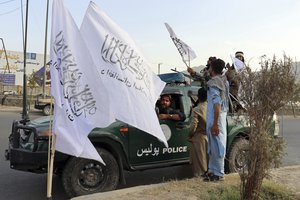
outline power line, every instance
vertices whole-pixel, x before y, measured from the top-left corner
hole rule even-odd
[[[8,0],[10,1],[0,2],[0,6],[2,4],[8,3],[16,0]]]
[[[12,10],[1,14],[0,15],[1,16],[8,14],[9,14],[16,11],[20,9],[20,7],[17,8]]]

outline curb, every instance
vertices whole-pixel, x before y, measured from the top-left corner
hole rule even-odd
[[[6,112],[19,111],[20,111],[21,113],[22,109],[21,107],[8,106],[5,106],[1,105],[0,107],[0,111],[2,112]]]
[[[137,193],[142,194],[143,192],[144,191],[164,186],[170,184],[167,182],[163,183],[162,183],[147,185],[137,186],[129,188],[105,192],[86,195],[81,196],[72,198],[72,200],[97,200],[116,199],[122,199],[122,197],[124,197]],[[294,185],[292,181],[287,183],[286,182],[282,182],[281,176],[285,176],[285,174],[288,174],[288,176],[293,175],[295,172],[297,178],[297,174],[300,179],[300,165],[293,165],[291,166],[286,166],[272,169],[270,173],[270,177],[266,179],[270,179],[274,181],[288,186],[293,189],[296,195],[300,194],[299,190],[300,185],[294,187],[296,188],[290,187]],[[233,173],[229,175],[237,175],[237,173]],[[289,171],[291,173],[286,173]],[[277,176],[276,174],[275,172],[277,172]],[[297,182],[300,180],[296,180]],[[155,199],[155,197],[152,198]],[[187,199],[189,199],[188,196]]]
[[[160,187],[161,187],[168,184],[168,182],[164,182],[166,183],[162,183],[147,185],[137,186],[129,188],[116,190],[106,192],[98,193],[76,197],[72,198],[72,200],[95,200],[114,199],[122,199],[122,197],[129,196],[127,195],[138,193],[142,194],[144,191],[155,188]],[[289,166],[285,166],[277,168],[271,169],[270,177],[265,179],[273,179],[274,177],[274,172],[278,171],[279,181],[280,179],[281,181],[280,176],[284,175],[289,170],[293,172],[293,174],[295,173],[300,175],[300,165],[293,165]],[[300,194],[300,193],[297,189],[293,191],[296,193],[294,194]],[[231,173],[233,174],[228,174],[231,175],[237,175],[237,173]],[[289,185],[293,183],[289,183],[288,185]],[[155,197],[152,198],[155,199]],[[274,180],[276,183],[275,179]]]
[[[160,187],[167,184],[168,183],[158,183],[160,184],[156,184],[137,186],[129,188],[116,190],[112,191],[105,192],[92,194],[90,195],[85,195],[77,197],[72,198],[72,200],[92,200],[117,199],[121,197],[119,196],[126,196],[126,195],[139,192],[140,193],[141,191],[155,188]]]
[[[21,107],[14,106],[10,106],[0,105],[0,112],[14,112],[19,111],[17,112],[22,112],[23,108]],[[32,108],[28,111],[31,112],[40,112],[40,110]]]

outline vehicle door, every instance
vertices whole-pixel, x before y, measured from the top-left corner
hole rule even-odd
[[[185,112],[186,118],[184,121],[164,120],[160,120],[160,124],[165,135],[169,146],[167,147],[160,141],[155,137],[138,129],[134,128],[130,130],[129,137],[129,155],[130,163],[134,165],[151,164],[163,162],[174,161],[187,160],[189,156],[189,143],[187,139],[189,128],[190,120],[189,111],[185,110],[187,106],[185,105],[186,97],[181,94],[172,94],[172,103],[175,109]]]
[[[242,104],[231,94],[230,93],[229,104],[229,110],[227,114],[227,149],[229,149],[229,148],[234,140],[235,140],[236,135],[241,132],[248,126],[247,123],[247,115],[245,115],[245,109],[244,109]]]

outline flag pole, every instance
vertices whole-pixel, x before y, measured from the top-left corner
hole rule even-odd
[[[52,134],[52,110],[53,106],[52,101],[53,103],[53,97],[51,97],[50,106],[50,121],[49,126],[48,145],[48,154],[47,183],[47,199],[52,199],[52,191],[53,173],[53,169],[55,150],[55,145],[56,139],[54,134]],[[46,73],[46,68],[47,48],[47,42],[48,22],[48,18],[49,4],[49,0],[47,0],[46,15],[45,29],[44,58],[44,65],[43,84],[43,95],[45,98]]]
[[[189,68],[190,66],[190,51],[188,49],[188,56]]]
[[[189,64],[188,68],[190,68],[190,51],[188,49],[188,58]],[[190,84],[191,82],[191,76],[190,78]]]
[[[48,163],[48,169],[49,167],[48,171],[47,186],[47,198],[48,200],[52,200],[52,188],[53,172],[53,166],[54,162],[55,148],[56,138],[54,134],[51,134],[50,138],[52,145],[51,144],[50,157],[50,163]]]
[[[52,121],[52,116],[53,110],[52,112],[53,102],[53,98],[51,95],[50,112],[50,118],[49,129],[48,146],[48,161],[47,186],[47,199],[50,200],[52,199],[52,186],[53,172],[53,168],[55,152],[55,147],[56,139],[55,134],[52,133],[52,125],[53,119]]]
[[[188,69],[189,66],[183,58],[182,60]]]

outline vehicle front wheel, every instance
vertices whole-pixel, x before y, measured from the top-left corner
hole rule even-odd
[[[47,116],[48,116],[52,113],[50,113],[51,111],[51,106],[50,105],[46,105],[43,109],[43,114]]]
[[[242,170],[247,170],[247,161],[249,149],[249,141],[244,138],[240,138],[240,139],[235,140],[232,145],[231,149],[228,156],[228,169],[230,173],[239,172],[244,171]]]
[[[108,191],[116,189],[118,184],[120,175],[119,170],[120,170],[117,162],[113,155],[106,150],[101,148],[97,148],[97,150],[104,161],[106,165],[105,166],[101,163],[93,160],[81,158],[73,157],[69,160],[64,168],[62,176],[62,180],[63,186],[67,194],[70,198],[72,197],[90,194],[100,192]]]

